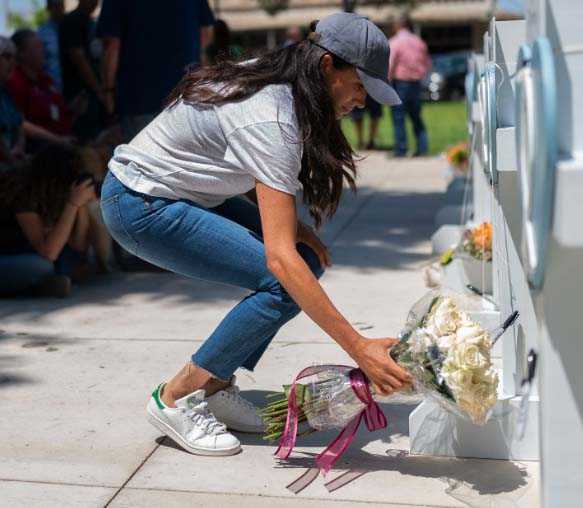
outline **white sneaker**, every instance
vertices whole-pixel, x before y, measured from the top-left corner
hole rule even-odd
[[[249,401],[240,396],[239,389],[236,385],[236,377],[232,376],[230,386],[206,398],[208,405],[210,411],[231,430],[248,433],[261,433],[266,429],[263,420],[259,415],[257,407]]]
[[[226,426],[217,420],[214,415],[210,412],[204,399],[205,394],[204,390],[198,390],[176,401],[176,408],[167,407],[160,398],[163,383],[154,390],[147,406],[148,419],[151,424],[186,450],[191,453],[199,455],[216,455],[223,456],[237,454],[241,449],[239,440],[226,430]]]

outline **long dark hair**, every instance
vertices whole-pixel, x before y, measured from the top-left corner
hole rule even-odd
[[[320,63],[326,51],[308,40],[268,53],[244,65],[231,61],[224,61],[212,66],[195,69],[186,74],[170,95],[167,106],[172,106],[181,100],[188,103],[218,105],[247,98],[270,84],[291,84],[294,101],[294,107],[303,146],[302,164],[299,179],[303,186],[303,200],[308,206],[317,227],[321,224],[323,216],[330,218],[335,212],[341,197],[344,180],[355,191],[356,168],[353,150],[342,132],[340,122],[336,117],[334,107]],[[335,67],[340,69],[350,67],[347,63],[332,54]],[[218,82],[225,85],[218,90],[214,87]]]
[[[83,166],[80,151],[73,148],[54,145],[44,149],[33,157],[30,162],[21,167],[14,167],[0,175],[0,206],[7,210],[23,210],[37,212],[45,225],[50,226],[54,225],[60,216],[69,198],[71,186],[81,175]]]

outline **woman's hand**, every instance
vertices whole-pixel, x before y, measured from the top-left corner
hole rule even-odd
[[[305,244],[312,248],[318,257],[322,268],[328,267],[332,265],[330,253],[327,248],[319,238],[312,228],[300,221],[298,221],[297,236],[297,241]]]
[[[77,208],[80,208],[88,203],[93,201],[97,199],[94,183],[91,178],[87,178],[81,182],[72,184],[70,192],[69,202]]]
[[[355,351],[351,355],[370,380],[373,387],[374,392],[380,395],[389,395],[394,392],[404,388],[411,383],[411,376],[390,357],[389,352],[390,348],[399,343],[398,339],[390,338],[369,339],[363,337]]]

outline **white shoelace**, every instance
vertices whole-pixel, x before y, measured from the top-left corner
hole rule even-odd
[[[223,423],[219,422],[213,414],[207,410],[207,402],[201,402],[192,408],[184,410],[184,415],[196,425],[202,428],[206,434],[217,435],[226,432],[226,427]]]
[[[235,385],[231,385],[231,386],[225,389],[224,391],[228,396],[230,400],[232,400],[238,404],[243,406],[255,412],[258,411],[254,404],[249,401],[241,396],[240,397],[240,393],[239,387]]]

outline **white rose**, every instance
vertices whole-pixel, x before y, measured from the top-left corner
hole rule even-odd
[[[453,395],[459,408],[467,413],[473,422],[479,424],[484,423],[487,415],[492,406],[496,403],[497,395],[498,377],[494,370],[490,368],[484,369],[473,369],[469,368],[465,365],[460,365],[452,358],[448,358],[444,366],[444,378]]]
[[[483,355],[479,346],[471,343],[458,343],[453,350],[453,353],[456,363],[463,368],[476,369],[481,369],[489,367],[490,363],[488,358]]]
[[[463,325],[458,328],[456,332],[456,340],[461,343],[471,343],[487,350],[491,348],[491,343],[489,335],[481,326],[475,323]]]
[[[471,371],[466,369],[457,369],[455,365],[449,364],[445,364],[442,374],[448,386],[457,398],[457,394],[463,392],[466,386],[470,385],[472,381],[473,375]]]
[[[453,347],[456,341],[456,335],[452,333],[448,335],[444,335],[438,338],[437,343],[438,347],[443,351],[446,352],[452,347]]]
[[[437,302],[429,322],[436,328],[439,336],[454,333],[459,325],[460,321],[459,311],[458,311],[457,307],[451,298],[443,298]]]

